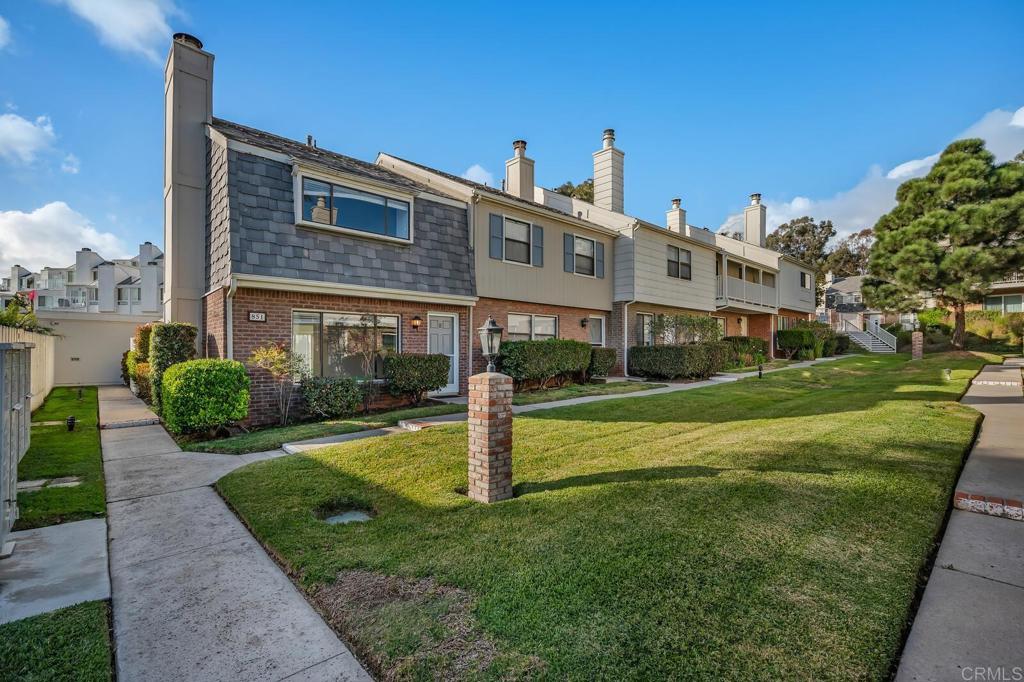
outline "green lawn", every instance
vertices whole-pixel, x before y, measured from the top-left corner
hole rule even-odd
[[[84,603],[42,615],[0,625],[0,679],[23,682],[97,682],[113,680],[108,620],[109,608],[104,600]]]
[[[22,492],[17,495],[21,515],[14,528],[19,530],[103,516],[105,512],[105,497],[98,420],[97,388],[93,387],[82,388],[82,399],[78,398],[78,388],[58,387],[53,389],[42,406],[32,414],[33,422],[63,421],[70,415],[76,415],[77,423],[74,432],[68,432],[65,425],[32,426],[30,448],[18,466],[18,476],[21,481],[77,476],[83,479],[78,487],[62,488],[44,488],[36,492]]]
[[[349,419],[329,420],[318,422],[296,424],[283,427],[271,427],[232,437],[207,441],[190,441],[186,439],[179,439],[180,446],[187,451],[232,454],[241,454],[278,449],[284,443],[379,428],[396,425],[400,420],[420,418],[462,412],[466,410],[466,405],[439,404],[398,410]]]
[[[796,361],[783,359],[777,359],[764,362],[762,365],[763,370],[776,369],[782,368],[794,363]],[[751,366],[741,367],[723,370],[724,373],[745,373],[756,372],[759,368],[755,365]]]
[[[600,384],[574,384],[559,388],[525,391],[514,394],[512,401],[514,405],[528,405],[596,395],[622,394],[645,390],[665,387],[665,384],[620,381]]]
[[[980,416],[956,401],[985,360],[970,354],[944,354],[912,364],[907,356],[860,356],[692,391],[537,411],[515,418],[514,500],[485,507],[455,492],[466,485],[466,426],[458,423],[249,465],[222,479],[216,486],[266,545],[285,563],[336,628],[380,677],[426,679],[889,679],[919,582],[950,501],[950,494]],[[369,523],[330,527],[318,518],[347,507],[369,508],[376,515]],[[953,369],[951,382],[942,380],[943,368]]]

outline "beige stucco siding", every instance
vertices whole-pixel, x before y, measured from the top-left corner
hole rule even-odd
[[[128,348],[137,325],[158,320],[157,316],[133,316],[75,313],[59,313],[51,317],[40,318],[42,322],[52,327],[58,336],[54,354],[54,385],[97,385],[116,384],[121,382],[120,369],[121,356]]]
[[[635,253],[635,299],[651,303],[695,310],[709,311],[715,309],[715,262],[716,254],[713,249],[677,239],[667,232],[663,235],[648,229],[640,229],[635,232],[634,245]],[[667,273],[667,244],[691,251],[692,279],[688,280],[669,277]]]
[[[555,216],[544,216],[482,198],[473,208],[475,260],[478,296],[602,310],[611,310],[614,267],[614,236],[558,220]],[[492,213],[543,227],[544,233],[544,254],[542,267],[529,266],[492,259],[489,254],[489,222]],[[576,234],[590,238],[604,245],[604,278],[583,276],[563,271],[563,233]]]

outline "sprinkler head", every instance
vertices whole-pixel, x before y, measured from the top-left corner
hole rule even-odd
[[[66,420],[67,431],[71,432],[74,430],[76,422],[76,417],[73,415],[69,415]]]
[[[763,378],[763,364],[758,363],[758,379]]]

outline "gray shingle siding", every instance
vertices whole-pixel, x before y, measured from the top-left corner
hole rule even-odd
[[[209,181],[207,186],[206,274],[207,290],[210,290],[227,279],[231,271],[230,236],[230,218],[227,181],[228,177],[227,148],[207,139]]]
[[[474,295],[475,289],[467,210],[421,198],[415,198],[413,217],[413,244],[406,245],[295,226],[293,203],[293,180],[290,165],[227,149],[227,194],[230,225],[230,272],[458,295]],[[213,265],[220,243],[214,235],[215,221],[210,220],[210,277],[221,270]],[[216,158],[211,154],[211,192],[217,172]],[[220,214],[212,210],[210,218]]]

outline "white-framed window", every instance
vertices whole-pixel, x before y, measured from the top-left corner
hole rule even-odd
[[[637,345],[646,346],[650,346],[654,345],[654,315],[649,313],[637,313]]]
[[[589,342],[594,346],[604,346],[606,341],[605,338],[605,316],[593,315],[589,317],[588,326]]]
[[[558,320],[557,316],[509,313],[507,317],[507,337],[510,341],[531,340],[541,340],[557,338],[558,326]]]
[[[98,287],[88,287],[88,298],[89,302],[98,302]]]
[[[691,268],[691,253],[689,250],[680,248],[672,245],[667,245],[667,273],[669,277],[690,280],[692,275]]]
[[[787,330],[793,328],[795,322],[794,318],[783,316],[776,316],[776,330]]]
[[[301,195],[301,212],[297,218],[308,226],[320,226],[398,241],[412,241],[411,215],[413,206],[410,201],[346,185],[301,175],[299,179]]]
[[[137,287],[130,288],[130,299],[132,303],[137,303],[141,302],[141,288]]]
[[[812,289],[812,279],[809,273],[801,271],[800,274],[800,287],[804,289]]]
[[[530,223],[510,218],[505,216],[504,221],[503,251],[504,261],[526,265],[532,265],[532,243],[531,239],[532,227]]]
[[[986,296],[983,309],[996,311],[1003,314],[1014,312],[1022,312],[1022,295],[1017,294],[1013,295],[1006,295]]]
[[[37,298],[37,307],[43,308],[47,306],[47,297],[44,295],[39,295]]]
[[[117,287],[117,300],[118,304],[127,304],[129,299],[128,298],[129,294],[127,288],[123,287]]]
[[[580,275],[588,276],[592,277],[596,275],[596,240],[574,234],[574,273]]]
[[[400,351],[400,315],[319,312],[313,311],[292,311],[292,352],[304,358],[306,371],[313,376],[350,376],[360,381],[383,378],[383,355]]]

